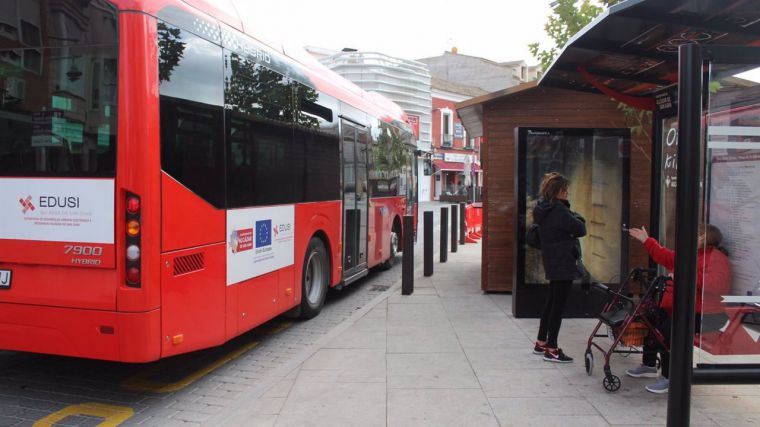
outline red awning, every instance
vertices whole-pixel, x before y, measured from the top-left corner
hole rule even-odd
[[[436,170],[449,171],[453,171],[464,172],[464,163],[458,162],[447,162],[443,160],[437,159],[433,161],[433,166],[434,164]],[[479,165],[472,163],[472,171],[478,172],[481,169]]]

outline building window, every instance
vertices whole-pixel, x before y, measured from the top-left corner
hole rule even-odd
[[[444,147],[451,147],[453,143],[453,115],[450,109],[445,108],[441,110],[441,145]]]
[[[470,150],[474,149],[475,142],[475,138],[465,138],[465,148],[470,149]]]

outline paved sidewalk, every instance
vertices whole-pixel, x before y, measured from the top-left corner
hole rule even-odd
[[[302,361],[273,374],[266,386],[246,396],[238,410],[217,421],[230,425],[278,426],[421,426],[558,426],[665,425],[666,396],[649,394],[643,388],[652,379],[635,379],[624,376],[624,370],[640,362],[637,357],[615,356],[611,369],[622,378],[622,389],[614,394],[602,389],[601,357],[597,354],[597,366],[592,377],[586,375],[582,361],[585,342],[596,321],[587,319],[570,319],[563,322],[560,344],[577,361],[563,365],[545,362],[530,352],[538,323],[537,319],[515,319],[511,314],[511,296],[483,294],[479,289],[481,245],[469,243],[450,256],[447,264],[436,263],[434,276],[423,279],[421,267],[416,270],[415,293],[411,296],[401,296],[398,287],[388,296],[384,295],[302,356]],[[760,425],[760,386],[694,386],[692,426],[725,426]]]

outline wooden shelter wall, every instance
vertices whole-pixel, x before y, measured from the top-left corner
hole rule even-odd
[[[482,290],[487,291],[511,291],[513,283],[516,202],[515,189],[515,147],[514,132],[516,127],[621,128],[631,127],[639,124],[628,118],[617,108],[618,103],[605,96],[558,89],[537,87],[488,102],[483,108],[485,143],[480,147],[484,174],[483,200],[484,214],[484,233],[482,251]],[[637,226],[648,224],[650,216],[651,144],[651,125],[647,124],[643,131],[632,136],[630,168],[630,224]],[[646,265],[649,257],[638,242],[629,241],[629,266]]]

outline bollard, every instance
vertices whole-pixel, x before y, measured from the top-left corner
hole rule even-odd
[[[424,253],[424,276],[428,277],[433,275],[433,229],[434,215],[433,211],[424,211],[424,239],[423,243],[424,245],[423,249]]]
[[[440,228],[440,250],[439,254],[441,263],[445,263],[447,261],[448,251],[448,207],[441,207]]]
[[[403,237],[404,241],[402,259],[402,295],[409,295],[413,294],[414,280],[414,215],[405,215],[403,221]]]
[[[458,205],[452,205],[451,210],[451,252],[456,254],[457,250],[457,241],[458,243],[457,237],[458,231],[457,233],[458,221]]]
[[[459,245],[465,245],[466,226],[465,203],[461,202],[459,204],[459,214],[460,218],[459,233]]]

